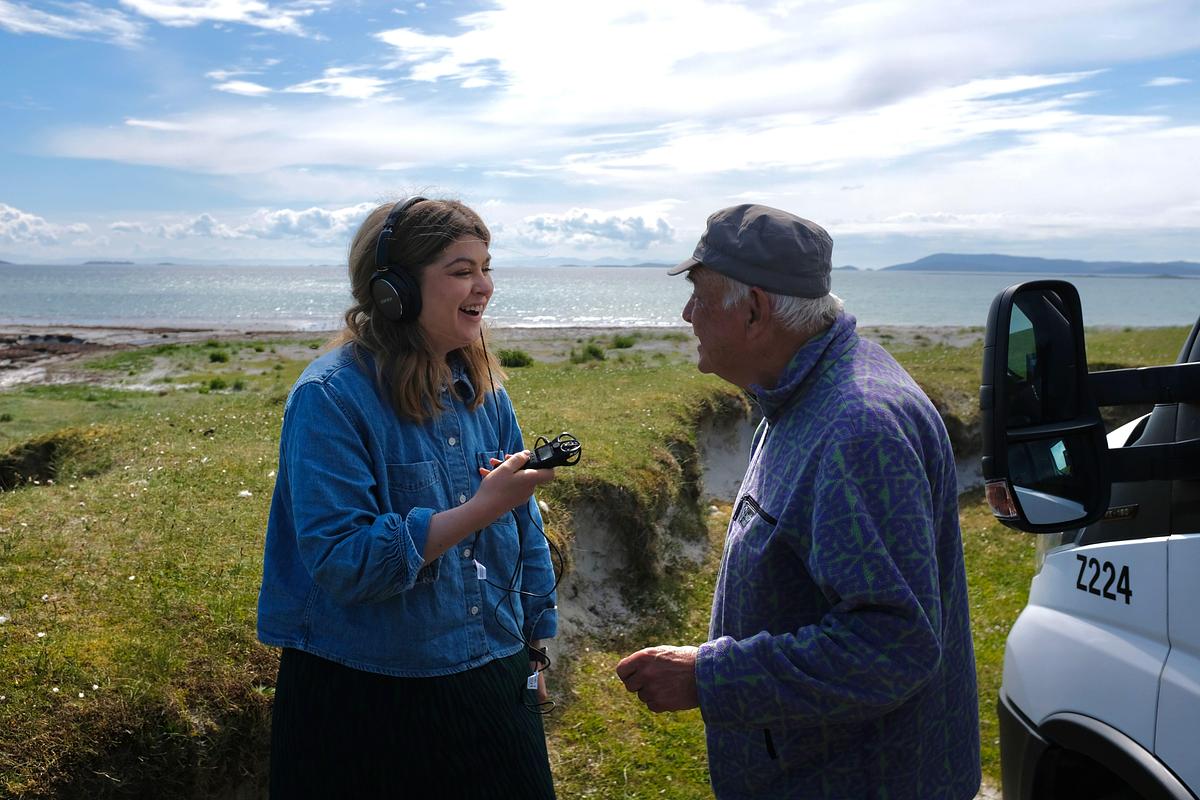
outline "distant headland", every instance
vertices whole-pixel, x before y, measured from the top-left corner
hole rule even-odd
[[[121,265],[134,265],[135,262],[127,260],[90,260],[83,262],[83,266]]]
[[[985,254],[959,254],[941,253],[924,257],[915,261],[888,266],[883,270],[908,271],[1023,273],[1046,275],[1071,275],[1112,276],[1125,275],[1187,277],[1200,277],[1200,263],[1187,261],[1153,262],[1093,261]]]

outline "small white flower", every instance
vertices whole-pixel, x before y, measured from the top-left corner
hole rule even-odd
[[[52,687],[52,692],[55,693],[59,693],[59,687]]]
[[[252,491],[243,489],[238,494],[239,497],[252,497]]]
[[[6,700],[6,696],[4,695],[0,695],[0,701],[2,701]]]
[[[275,470],[271,470],[268,474],[268,476],[266,477],[273,478],[277,475]]]
[[[8,622],[9,618],[7,616],[1,615],[0,616],[0,624],[4,624]]]
[[[85,696],[84,692],[79,692],[78,695],[79,698],[84,698]]]
[[[42,602],[48,602],[50,598],[48,594],[43,594],[41,597]]]
[[[132,581],[136,580],[136,576],[134,575],[129,575],[127,579],[128,581]]]
[[[36,635],[39,639],[43,638],[47,635],[45,634],[47,633],[39,631]]]

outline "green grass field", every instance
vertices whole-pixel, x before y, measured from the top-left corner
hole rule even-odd
[[[91,362],[88,383],[20,387],[0,392],[0,455],[25,465],[31,480],[0,495],[0,797],[210,796],[261,779],[276,655],[254,639],[254,613],[261,566],[261,545],[274,475],[283,398],[317,341],[179,344],[106,355]],[[703,415],[739,407],[739,393],[678,357],[641,354],[636,343],[607,359],[513,367],[507,384],[527,437],[570,430],[585,443],[585,461],[539,493],[550,506],[548,533],[569,541],[571,511],[582,498],[601,498],[614,507],[612,524],[635,538],[673,502],[691,502],[696,533],[705,528],[714,545],[704,569],[630,575],[632,593],[645,624],[616,641],[594,641],[558,660],[551,680],[560,704],[547,725],[556,780],[562,797],[709,797],[699,714],[651,715],[622,690],[611,669],[620,657],[649,643],[702,641],[727,508],[707,516],[694,493],[696,423]],[[976,492],[962,497],[962,516],[980,680],[985,775],[998,778],[994,705],[1006,632],[1023,605],[1031,572],[1033,539],[996,525]],[[978,383],[980,347],[914,346],[895,351],[907,368],[969,427]],[[1124,366],[1174,361],[1186,330],[1089,331],[1091,361]]]

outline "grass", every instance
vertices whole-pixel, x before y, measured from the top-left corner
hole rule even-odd
[[[0,393],[0,454],[47,436],[60,443],[40,483],[0,494],[0,732],[0,797],[205,796],[254,780],[262,765],[276,655],[254,639],[254,612],[261,567],[261,544],[276,460],[282,400],[317,341],[167,345],[107,355],[87,363],[99,385],[78,384],[17,388]],[[727,507],[704,517],[695,495],[695,421],[704,414],[735,411],[743,401],[736,390],[673,359],[613,359],[526,366],[512,373],[508,386],[527,438],[570,430],[584,445],[584,459],[539,493],[550,505],[549,534],[568,539],[571,509],[588,500],[611,509],[611,523],[651,554],[656,546],[646,533],[669,504],[694,506],[685,521],[715,544],[703,569],[638,570],[626,577],[643,626],[614,641],[595,641],[557,661],[552,681],[561,703],[547,727],[561,797],[709,797],[700,714],[652,715],[622,690],[611,669],[628,652],[654,642],[702,642]],[[1032,567],[1033,538],[996,525],[975,493],[962,497],[962,519],[979,675],[985,776],[999,781],[994,704],[1000,678],[1004,636],[1024,604]],[[981,350],[918,343],[895,352],[919,381],[970,420]],[[1125,366],[1173,361],[1186,330],[1088,331],[1091,361]],[[149,391],[141,388],[169,369],[172,381]],[[208,360],[217,350],[230,354],[227,363]]]
[[[502,366],[506,368],[516,368],[525,367],[531,365],[534,361],[533,357],[525,351],[517,348],[511,349],[500,349],[498,352],[498,357]]]
[[[577,364],[592,361],[603,361],[606,357],[605,349],[595,342],[589,342],[582,345],[579,350],[571,349],[569,356],[569,360],[573,363]]]
[[[281,400],[304,361],[284,358],[283,369],[258,372],[262,355],[249,348],[236,349],[220,374],[207,372],[205,348],[199,346],[168,353],[186,373],[171,385],[201,384],[210,394],[183,389],[153,392],[79,385],[20,388],[0,395],[6,414],[4,451],[46,435],[88,446],[63,448],[41,480],[0,496],[0,641],[0,797],[107,796],[152,792],[159,797],[179,796],[261,768],[276,654],[254,641],[254,614],[261,569],[261,544],[276,464]],[[694,436],[695,416],[718,399],[736,396],[719,382],[678,364],[649,367],[594,362],[587,365],[529,366],[508,383],[529,436],[572,430],[585,444],[584,462],[540,494],[554,509],[550,534],[565,537],[570,508],[581,496],[619,497],[630,531],[649,524],[685,482],[669,446],[683,453]],[[124,381],[133,361],[123,358],[99,369]],[[243,383],[244,391],[212,391],[215,380]],[[615,394],[631,409],[593,400]]]
[[[655,613],[641,615],[642,625],[627,635],[610,642],[592,642],[585,651],[571,656],[563,685],[554,688],[567,696],[561,712],[550,719],[548,734],[557,792],[563,797],[632,798],[710,798],[703,722],[698,710],[672,714],[654,714],[623,688],[613,669],[620,659],[645,645],[699,643],[707,639],[708,615],[723,538],[731,508],[723,503],[707,518],[705,528],[710,544],[706,560],[699,569],[675,568],[662,577],[660,587],[665,595]]]

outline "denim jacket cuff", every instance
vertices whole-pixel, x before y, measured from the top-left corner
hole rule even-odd
[[[410,511],[404,521],[409,537],[415,550],[416,560],[414,567],[419,567],[413,584],[433,583],[438,579],[441,561],[440,556],[422,567],[423,555],[427,540],[430,521],[433,515],[433,509],[417,507]]]
[[[557,632],[557,606],[549,606],[536,613],[531,623],[527,625],[526,638],[531,641],[541,639],[553,638]]]

